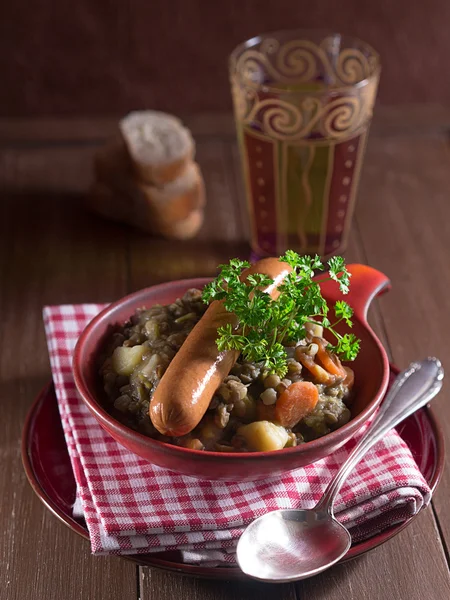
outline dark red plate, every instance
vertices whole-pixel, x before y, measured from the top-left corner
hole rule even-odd
[[[72,508],[75,497],[76,485],[63,433],[53,384],[49,383],[40,393],[29,410],[22,435],[22,459],[28,479],[35,492],[48,509],[70,528],[88,541],[89,537],[84,519],[73,519]],[[409,446],[422,473],[434,492],[443,470],[444,446],[442,431],[431,409],[426,408],[420,410],[403,422],[398,428],[399,433]],[[125,557],[139,564],[156,567],[199,577],[233,579],[247,577],[236,567],[206,567],[184,564],[179,552],[162,552],[162,553],[134,555]],[[403,523],[392,527],[366,541],[353,545],[344,560],[351,559],[373,549],[391,538],[407,526],[414,517]]]

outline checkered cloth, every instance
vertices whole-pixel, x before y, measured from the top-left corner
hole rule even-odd
[[[177,549],[183,551],[184,561],[230,565],[235,563],[234,548],[244,527],[255,518],[269,510],[298,507],[309,508],[317,503],[330,480],[362,434],[357,435],[335,454],[297,471],[269,480],[231,483],[201,481],[153,466],[116,443],[97,423],[80,399],[75,387],[71,365],[74,346],[84,327],[104,306],[97,304],[84,304],[46,307],[43,311],[52,371],[63,428],[77,484],[77,500],[74,507],[75,513],[82,512],[86,521],[94,554],[129,554],[158,552]],[[404,521],[426,506],[430,499],[430,489],[421,474],[407,446],[395,431],[391,432],[367,454],[347,480],[335,502],[335,512],[340,521],[350,528],[354,542],[371,537],[389,526]]]

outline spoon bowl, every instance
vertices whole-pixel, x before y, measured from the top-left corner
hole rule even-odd
[[[239,540],[236,553],[238,564],[244,573],[256,579],[279,583],[304,579],[322,572],[340,560],[348,551],[351,545],[351,534],[333,515],[333,502],[349,473],[373,445],[391,429],[431,400],[441,390],[444,373],[440,361],[434,357],[410,364],[408,369],[400,373],[383,402],[375,418],[337,473],[328,485],[320,502],[313,509],[297,509],[273,511],[256,519],[246,529]]]
[[[257,579],[284,582],[307,578],[319,573],[340,560],[348,551],[351,545],[351,536],[347,529],[336,520],[328,511],[315,509],[305,510],[290,509],[274,511],[255,520],[247,528],[239,543],[239,564],[243,572]]]

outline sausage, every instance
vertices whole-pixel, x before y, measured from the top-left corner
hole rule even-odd
[[[153,424],[160,433],[167,436],[182,436],[192,431],[198,424],[208,408],[211,398],[223,380],[229,373],[239,355],[238,351],[219,351],[216,344],[217,328],[229,324],[234,328],[238,326],[238,319],[234,314],[227,312],[222,301],[213,301],[203,316],[190,333],[168,367],[157,387],[150,404],[149,415]],[[278,297],[277,287],[292,269],[289,265],[274,258],[267,258],[259,261],[243,272],[241,279],[253,273],[265,274],[273,279],[273,283],[264,290],[274,298]]]

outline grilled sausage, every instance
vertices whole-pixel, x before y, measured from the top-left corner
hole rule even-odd
[[[219,327],[231,324],[234,329],[238,324],[237,316],[227,312],[222,301],[213,301],[203,316],[190,333],[170,364],[158,385],[150,404],[149,415],[153,424],[159,432],[167,436],[181,436],[190,432],[196,427],[207,410],[212,397],[223,380],[229,373],[239,355],[238,351],[219,351],[216,344],[217,331]],[[243,272],[242,278],[254,273],[265,274],[273,279],[273,283],[264,290],[274,298],[278,296],[277,287],[291,270],[291,267],[275,258],[267,258],[259,261]]]

